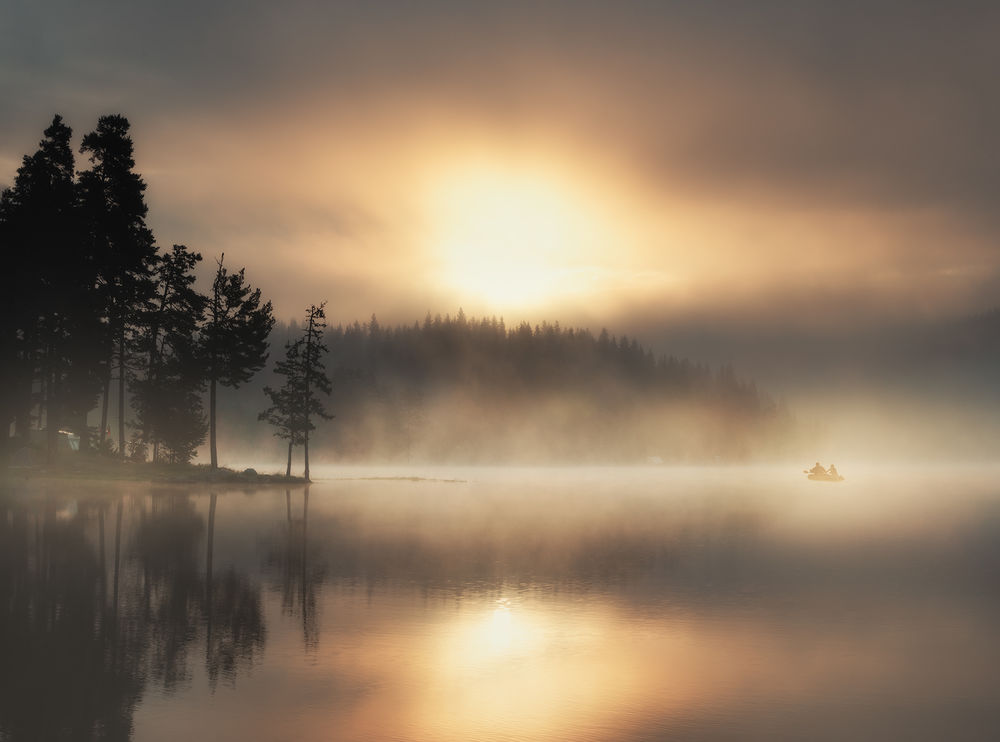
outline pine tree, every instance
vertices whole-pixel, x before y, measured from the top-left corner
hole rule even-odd
[[[246,382],[264,366],[268,357],[268,337],[274,324],[271,301],[261,304],[261,290],[250,288],[245,279],[245,269],[230,274],[223,264],[224,255],[219,258],[211,294],[208,300],[206,319],[201,335],[201,351],[208,379],[210,396],[209,415],[210,456],[212,469],[218,468],[216,407],[217,403],[217,385],[235,388]]]
[[[47,254],[59,240],[54,239],[60,230],[54,227],[64,219],[66,207],[72,207],[72,153],[68,146],[70,133],[57,116],[34,155],[24,157],[12,188],[5,190],[0,199],[0,217],[3,223],[3,255],[4,265],[2,290],[3,354],[3,389],[11,395],[10,415],[16,420],[18,436],[25,436],[30,420],[33,383],[40,365],[46,365],[41,357],[43,317],[48,290],[45,279],[45,266],[54,256]],[[68,151],[69,166],[64,161]]]
[[[96,130],[83,137],[81,152],[88,153],[92,168],[79,174],[79,191],[89,251],[96,262],[100,291],[104,303],[108,334],[105,339],[106,365],[104,375],[104,392],[102,404],[101,441],[103,445],[107,421],[112,363],[116,364],[118,371],[118,432],[119,454],[124,460],[126,388],[129,359],[134,350],[141,315],[154,290],[152,275],[156,257],[154,238],[144,221],[148,210],[144,200],[145,182],[134,171],[133,144],[128,132],[131,125],[123,115],[101,116]]]
[[[299,402],[303,397],[303,378],[301,362],[301,353],[303,341],[301,339],[285,344],[285,358],[275,364],[274,373],[285,378],[285,382],[278,390],[265,385],[263,390],[271,402],[271,406],[259,414],[258,419],[267,422],[275,427],[274,436],[288,441],[286,476],[291,476],[291,468],[293,447],[304,443],[304,434],[305,420]]]
[[[203,317],[207,300],[194,289],[194,268],[201,259],[201,254],[190,252],[184,245],[174,245],[172,251],[159,258],[156,276],[156,293],[146,320],[146,332],[142,348],[146,357],[145,377],[134,383],[133,406],[136,412],[143,442],[152,445],[154,462],[158,460],[161,443],[167,450],[167,458],[173,463],[188,462],[204,439],[207,428],[202,407],[201,395],[205,380],[196,347],[196,333]]]
[[[0,357],[3,422],[16,421],[19,435],[24,435],[30,419],[33,386],[38,387],[39,423],[44,418],[48,434],[48,452],[50,460],[55,453],[56,436],[60,427],[84,417],[80,410],[91,404],[96,394],[90,337],[99,329],[99,309],[93,298],[95,279],[92,262],[81,248],[81,234],[74,179],[74,158],[70,143],[72,131],[57,114],[47,129],[36,153],[25,157],[12,187],[0,195],[0,243],[3,247],[4,272],[0,292]]]
[[[292,449],[294,445],[302,445],[304,450],[304,478],[310,480],[309,454],[309,433],[316,428],[312,421],[316,417],[332,419],[319,398],[318,392],[328,396],[331,392],[331,383],[326,374],[323,358],[328,351],[322,337],[325,327],[325,302],[319,306],[311,305],[307,311],[306,324],[301,338],[287,344],[285,359],[276,365],[275,372],[286,379],[280,390],[265,387],[265,392],[271,401],[271,406],[259,415],[259,419],[267,421],[277,428],[275,435],[289,441],[286,475],[290,474]]]
[[[325,320],[325,301],[318,306],[311,305],[307,312],[307,322],[303,338],[302,361],[304,385],[304,395],[301,408],[304,415],[304,479],[310,481],[309,454],[309,432],[315,428],[310,419],[313,415],[326,419],[331,419],[332,415],[328,414],[316,394],[318,391],[328,396],[331,392],[331,383],[325,372],[323,357],[329,350],[322,340],[324,330],[327,326]]]

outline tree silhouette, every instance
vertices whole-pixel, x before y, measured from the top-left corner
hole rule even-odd
[[[309,432],[315,428],[310,419],[313,415],[326,419],[331,419],[332,415],[328,414],[316,394],[318,391],[328,396],[331,392],[331,384],[325,372],[323,357],[329,350],[323,342],[323,332],[326,327],[325,316],[325,301],[318,306],[311,305],[307,312],[307,322],[303,337],[302,366],[304,393],[301,403],[301,407],[304,417],[304,477],[308,482],[310,478],[309,455]]]
[[[309,459],[309,433],[316,428],[311,418],[333,419],[331,414],[327,413],[317,393],[330,394],[332,387],[326,374],[323,358],[329,352],[323,341],[323,332],[326,327],[324,303],[318,306],[312,304],[308,309],[302,337],[287,344],[285,359],[276,364],[275,373],[285,377],[285,382],[278,390],[265,386],[264,391],[271,401],[271,407],[259,414],[258,419],[265,420],[277,428],[275,436],[288,440],[288,462],[286,466],[286,475],[290,475],[292,447],[301,443],[304,451],[304,477],[308,481],[310,476]]]
[[[274,436],[288,441],[286,470],[285,475],[290,477],[293,447],[304,443],[304,422],[298,401],[302,395],[301,357],[303,341],[299,339],[285,344],[285,358],[275,364],[274,374],[285,377],[284,383],[278,390],[266,385],[263,390],[271,402],[271,406],[258,415],[258,420],[265,421],[275,427]]]
[[[224,253],[217,262],[217,269],[208,303],[206,322],[202,331],[202,352],[208,377],[210,397],[209,426],[211,467],[218,468],[216,407],[217,405],[217,384],[235,388],[246,382],[265,365],[268,357],[268,336],[275,322],[270,301],[261,305],[261,289],[252,289],[246,282],[244,268],[237,273],[229,273],[223,264]]]
[[[124,460],[126,390],[129,356],[133,350],[141,313],[154,292],[152,273],[155,265],[156,249],[152,233],[145,224],[147,209],[144,199],[146,185],[138,174],[134,172],[133,143],[128,133],[130,126],[128,119],[121,115],[101,116],[95,130],[82,138],[81,153],[88,153],[92,168],[79,174],[79,191],[85,224],[87,247],[96,262],[101,294],[104,300],[109,342],[105,350],[108,359],[105,369],[100,440],[103,444],[107,421],[112,362],[116,363],[118,371],[118,453]]]
[[[204,387],[204,374],[197,354],[196,333],[205,312],[206,298],[194,291],[194,268],[201,259],[201,254],[190,252],[184,245],[174,245],[172,251],[158,258],[156,277],[156,292],[146,319],[147,329],[142,346],[147,358],[145,378],[136,381],[132,403],[136,411],[143,441],[153,446],[153,460],[158,461],[161,443],[167,450],[167,458],[174,463],[188,462],[204,439],[207,428],[202,409],[201,394]]]
[[[39,423],[44,413],[48,435],[48,454],[51,461],[58,429],[72,419],[79,420],[81,407],[89,409],[96,395],[93,374],[93,337],[100,327],[98,307],[93,296],[95,277],[89,256],[79,249],[79,220],[74,181],[74,159],[70,143],[72,132],[57,114],[45,132],[37,153],[24,157],[13,186],[0,195],[0,233],[5,269],[0,287],[0,387],[0,408],[5,426],[15,420],[18,435],[23,438],[30,423],[33,383],[37,380],[40,408]]]
[[[121,115],[102,116],[95,129],[84,137],[79,151],[89,157],[90,169],[76,173],[70,129],[57,114],[45,132],[36,153],[24,157],[12,186],[0,192],[0,249],[5,269],[0,275],[0,425],[14,425],[22,446],[38,439],[28,435],[32,427],[47,426],[49,460],[53,459],[61,427],[80,434],[83,448],[90,449],[87,417],[101,399],[99,447],[107,443],[109,412],[116,411],[118,455],[126,455],[126,406],[134,408],[139,426],[133,442],[152,446],[155,461],[164,449],[171,460],[188,461],[206,433],[201,398],[206,381],[210,386],[211,463],[217,467],[216,385],[240,387],[266,363],[269,332],[274,325],[270,304],[245,282],[244,270],[230,274],[220,257],[209,300],[194,291],[194,269],[201,257],[182,246],[160,255],[146,223],[145,183],[136,171],[129,120]],[[0,448],[8,447],[8,435],[0,436]]]

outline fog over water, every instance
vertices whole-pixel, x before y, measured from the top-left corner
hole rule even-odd
[[[45,740],[446,742],[833,741],[975,742],[1000,740],[1000,153],[1000,3],[616,0],[364,2],[12,2],[0,3],[0,466],[0,742]],[[806,479],[816,460],[840,470],[843,481]]]
[[[137,484],[34,482],[8,485],[0,498],[0,642],[0,739],[388,739],[433,740],[843,739],[988,740],[1000,730],[996,693],[999,677],[1000,488],[998,466],[847,467],[842,483],[809,482],[794,470],[776,467],[512,468],[319,468],[311,488],[216,491]]]
[[[669,464],[781,462],[797,467],[804,461],[905,462],[995,461],[1000,439],[1000,386],[1000,315],[995,312],[940,322],[910,321],[889,327],[875,323],[861,330],[758,325],[643,327],[638,336],[612,336],[610,355],[593,354],[580,339],[604,337],[599,326],[560,336],[544,325],[522,344],[514,327],[473,340],[480,327],[474,317],[452,337],[427,321],[398,327],[394,336],[375,321],[333,325],[328,332],[331,351],[326,363],[334,377],[329,406],[336,419],[318,422],[309,447],[312,461],[323,464],[641,464],[656,456]],[[266,371],[238,390],[226,390],[221,399],[220,454],[227,464],[283,471],[284,448],[256,418],[266,401],[260,387],[280,381]],[[286,331],[282,327],[272,336],[272,349],[280,348]],[[637,356],[620,350],[621,344],[641,342]]]

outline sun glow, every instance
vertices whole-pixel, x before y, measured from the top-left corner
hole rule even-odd
[[[653,703],[660,709],[672,701],[663,691],[662,677],[650,677],[636,654],[635,646],[622,642],[611,629],[616,619],[601,611],[563,609],[523,597],[511,596],[458,613],[453,621],[443,624],[430,645],[433,673],[419,681],[425,692],[413,710],[412,727],[433,730],[435,739],[574,739],[573,729],[601,727],[610,729],[621,717],[621,710]],[[654,665],[676,671],[677,665],[668,662]],[[671,632],[653,632],[659,643]]]
[[[514,657],[530,656],[544,647],[547,631],[552,629],[542,624],[538,617],[521,610],[516,610],[509,599],[499,599],[491,611],[466,624],[455,636],[452,656],[456,666],[478,667],[484,664],[507,661]]]
[[[436,256],[439,281],[445,289],[483,309],[528,308],[591,292],[599,281],[599,249],[607,246],[609,233],[594,207],[573,184],[552,176],[497,168],[482,168],[455,173],[441,179],[429,190],[430,250]]]

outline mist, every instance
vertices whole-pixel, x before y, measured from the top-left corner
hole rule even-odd
[[[695,327],[678,323],[669,328],[646,326],[652,347],[670,347],[712,363],[732,363],[768,391],[783,398],[801,421],[810,421],[822,459],[856,457],[874,462],[881,459],[941,462],[951,460],[992,460],[999,440],[995,411],[1000,403],[1000,390],[994,382],[1000,369],[1000,326],[996,309],[985,313],[936,318],[919,317],[829,323],[794,316],[766,321],[707,320]]]
[[[999,5],[979,2],[685,2],[537,0],[106,2],[8,0],[0,5],[0,741],[114,740],[542,742],[893,740],[976,742],[1000,739],[1000,599],[1000,211]]]
[[[566,330],[547,323],[506,328],[498,319],[427,318],[410,326],[383,327],[374,319],[334,327],[327,363],[335,384],[330,404],[336,419],[318,425],[311,454],[320,464],[414,465],[582,465],[717,464],[786,462],[794,466],[819,460],[839,463],[992,461],[1000,436],[995,410],[1000,398],[994,381],[999,370],[996,313],[947,321],[899,323],[883,327],[806,329],[765,326],[672,328],[624,339],[608,334],[603,342],[587,329]],[[282,443],[268,439],[267,428],[250,423],[260,392],[252,388],[228,395],[223,403],[232,422],[222,429],[225,450],[240,464],[265,456],[270,463],[282,460]],[[274,346],[295,329],[292,324],[273,335]],[[518,332],[527,345],[517,346]]]

